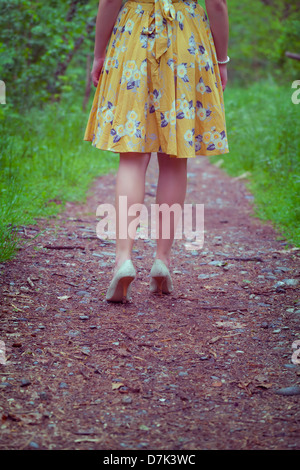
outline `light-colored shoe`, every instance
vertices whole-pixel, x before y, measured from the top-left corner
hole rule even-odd
[[[151,278],[150,283],[150,291],[154,293],[156,292],[168,294],[172,293],[173,287],[172,281],[169,270],[163,261],[159,259],[155,259],[150,274]]]
[[[131,282],[135,279],[136,275],[136,271],[131,260],[126,260],[120,267],[114,276],[109,286],[106,296],[106,301],[117,302],[122,302],[130,300],[131,290]]]

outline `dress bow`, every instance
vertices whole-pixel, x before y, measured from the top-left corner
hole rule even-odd
[[[142,29],[144,34],[150,35],[155,38],[155,43],[153,51],[153,54],[157,62],[159,62],[160,57],[164,54],[171,45],[172,29],[171,23],[176,17],[176,12],[172,2],[172,0],[155,0],[153,10],[150,16],[151,20],[147,27]]]
[[[154,9],[155,17],[155,29],[157,34],[156,37],[156,47],[155,54],[156,60],[159,60],[162,55],[166,52],[171,43],[172,28],[171,23],[176,17],[176,12],[171,0],[155,0],[155,11]]]

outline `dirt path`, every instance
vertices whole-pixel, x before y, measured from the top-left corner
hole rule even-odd
[[[186,203],[204,203],[205,217],[204,247],[200,250],[187,251],[182,240],[176,240],[173,251],[172,275],[175,293],[161,298],[149,292],[149,274],[155,247],[154,240],[137,240],[133,258],[139,275],[134,283],[132,301],[127,304],[108,304],[104,298],[113,267],[114,242],[100,242],[95,233],[97,205],[114,201],[114,174],[97,179],[85,205],[68,204],[64,213],[48,221],[42,220],[24,230],[23,236],[27,243],[14,260],[1,265],[1,340],[5,343],[7,363],[0,366],[1,449],[195,450],[200,449],[299,449],[299,414],[300,366],[292,362],[292,353],[297,358],[297,350],[291,346],[299,339],[300,303],[297,283],[299,279],[299,250],[284,251],[284,244],[270,224],[264,224],[252,216],[251,197],[242,180],[232,179],[206,159],[189,160],[189,185]],[[154,203],[157,165],[153,156],[147,175],[146,204]],[[36,239],[30,238],[40,232]]]

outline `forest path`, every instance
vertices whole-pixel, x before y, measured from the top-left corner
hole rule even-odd
[[[6,352],[0,356],[0,408],[2,421],[0,449],[184,450],[209,449],[299,449],[299,410],[300,372],[298,354],[300,307],[298,288],[299,251],[295,249],[284,250],[284,243],[272,226],[252,216],[252,198],[242,179],[232,178],[205,158],[189,160],[187,204],[204,204],[204,246],[196,251],[186,250],[183,239],[175,240],[171,270],[175,292],[161,296],[149,293],[149,274],[155,250],[155,240],[136,240],[133,258],[138,274],[133,284],[131,302],[124,304],[106,303],[105,294],[111,277],[114,257],[114,241],[101,241],[96,235],[96,208],[103,203],[114,203],[114,173],[95,179],[85,204],[68,203],[63,213],[25,228],[22,235],[27,242],[14,259],[1,265],[1,340]],[[145,205],[154,204],[158,162],[153,155],[148,169]]]

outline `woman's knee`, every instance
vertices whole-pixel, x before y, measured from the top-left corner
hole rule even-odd
[[[149,163],[151,155],[151,153],[143,153],[129,152],[127,153],[121,153],[120,156],[120,165],[131,166],[132,166],[137,169],[139,168],[144,170],[148,168],[147,167]]]
[[[160,169],[167,168],[168,170],[172,169],[176,170],[177,169],[181,170],[181,171],[187,168],[187,158],[180,158],[172,157],[169,155],[162,153],[158,153],[157,155],[158,157],[158,161]]]

